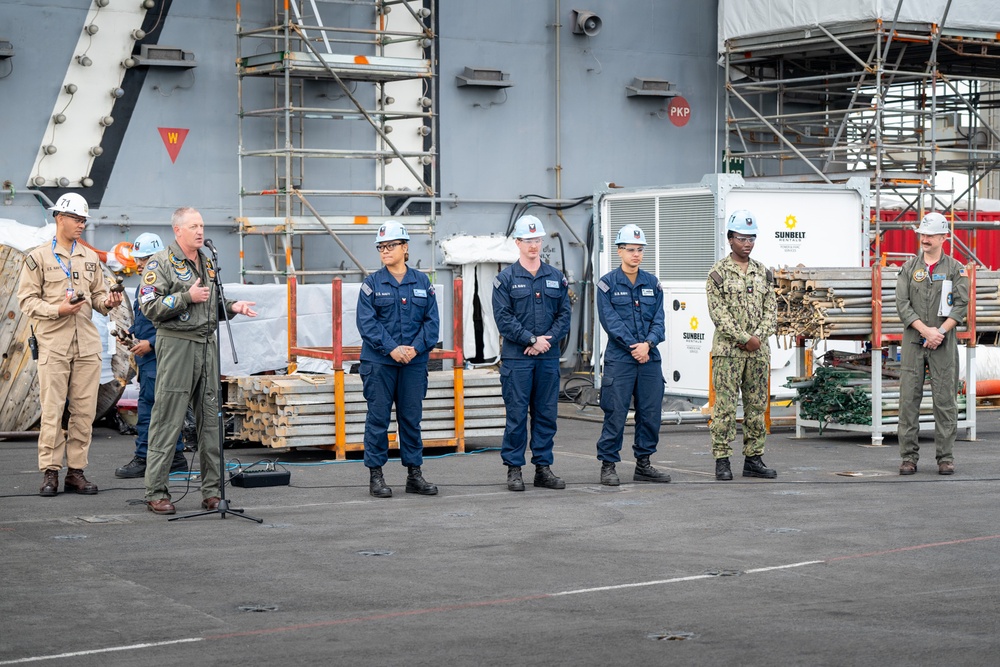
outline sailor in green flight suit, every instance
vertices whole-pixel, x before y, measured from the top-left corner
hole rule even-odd
[[[900,402],[898,432],[901,460],[900,475],[911,475],[917,472],[918,450],[919,413],[926,373],[930,375],[933,408],[936,457],[939,475],[954,474],[953,449],[957,429],[958,347],[955,328],[965,322],[968,306],[969,281],[962,264],[942,252],[949,229],[948,221],[939,213],[933,212],[924,216],[917,230],[921,251],[902,266],[896,282],[896,302],[898,314],[904,326],[901,355]]]

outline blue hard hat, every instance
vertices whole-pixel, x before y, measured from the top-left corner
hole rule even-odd
[[[746,209],[738,209],[731,213],[727,220],[726,231],[730,231],[743,234],[754,235],[758,234],[758,228],[756,219],[753,213]]]
[[[143,258],[148,257],[163,249],[163,244],[161,239],[157,234],[151,233],[141,233],[135,240],[132,247],[132,258]]]
[[[644,231],[634,224],[627,224],[618,231],[615,242],[616,245],[633,244],[646,245],[647,243]]]
[[[544,237],[546,234],[543,226],[540,220],[536,217],[532,215],[524,215],[517,219],[514,227],[513,236],[516,239],[528,239]]]
[[[400,240],[408,241],[410,238],[405,226],[399,223],[390,221],[380,226],[376,236],[375,245],[385,242]]]

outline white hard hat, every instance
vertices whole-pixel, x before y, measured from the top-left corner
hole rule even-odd
[[[86,201],[80,194],[70,192],[60,196],[55,205],[48,210],[58,213],[61,212],[68,213],[85,218],[89,218],[89,207]]]
[[[616,245],[633,244],[646,245],[647,243],[644,231],[634,224],[627,224],[618,231],[615,242]]]
[[[756,235],[758,231],[757,221],[753,213],[745,209],[738,209],[732,212],[727,220],[726,231],[730,231],[743,234]]]
[[[927,235],[943,235],[949,233],[949,224],[944,215],[936,212],[931,212],[924,216],[916,230],[918,234]]]
[[[148,257],[163,249],[163,244],[161,239],[157,234],[151,233],[141,233],[135,240],[132,247],[132,258],[143,258]]]
[[[391,241],[400,240],[408,241],[410,238],[406,229],[402,224],[395,222],[387,222],[380,227],[376,235],[375,244]]]
[[[514,227],[513,236],[516,239],[528,239],[544,237],[546,234],[543,226],[540,220],[536,217],[532,215],[524,215],[517,219]]]

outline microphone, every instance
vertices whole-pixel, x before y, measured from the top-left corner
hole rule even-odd
[[[217,250],[214,245],[211,239],[204,239],[204,246],[208,248],[212,253],[213,255],[217,256]]]

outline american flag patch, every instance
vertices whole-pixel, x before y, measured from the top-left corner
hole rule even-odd
[[[495,277],[497,278],[494,278],[493,285],[495,289],[499,289],[501,286],[501,282],[499,281],[499,277]]]
[[[599,280],[598,285],[599,289],[605,293],[609,291],[610,287],[603,280]]]
[[[373,292],[373,289],[366,283],[362,283],[361,289],[367,296],[371,296]]]

